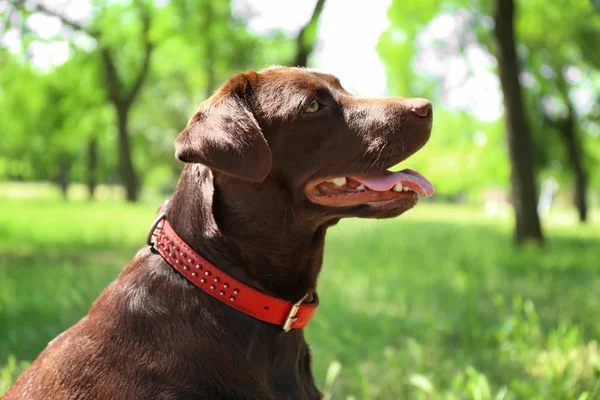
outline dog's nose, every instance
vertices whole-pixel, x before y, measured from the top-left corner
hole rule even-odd
[[[421,98],[414,98],[416,99],[411,99],[408,105],[411,111],[418,116],[424,118],[431,116],[432,112],[432,103],[428,100]]]

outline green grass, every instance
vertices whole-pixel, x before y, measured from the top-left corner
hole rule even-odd
[[[512,245],[508,218],[486,218],[478,208],[424,204],[401,218],[385,221],[346,220],[329,232],[324,269],[318,286],[322,304],[306,333],[313,350],[314,371],[319,385],[332,399],[588,399],[600,399],[600,358],[597,341],[600,335],[600,220],[584,227],[574,223],[574,214],[554,213],[543,222],[549,239],[543,249],[531,245],[517,251]],[[158,203],[131,206],[108,200],[98,203],[76,201],[66,204],[57,199],[33,200],[25,196],[17,200],[0,197],[0,395],[52,338],[82,317],[96,297],[143,245]]]

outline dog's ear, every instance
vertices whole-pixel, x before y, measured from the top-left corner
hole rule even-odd
[[[214,170],[254,182],[262,182],[270,172],[272,164],[272,155],[267,142],[248,104],[248,94],[251,89],[251,82],[255,82],[257,77],[256,73],[237,74],[227,82],[210,98],[201,104],[200,108],[190,120],[175,142],[176,156],[179,160],[189,163],[201,163]]]

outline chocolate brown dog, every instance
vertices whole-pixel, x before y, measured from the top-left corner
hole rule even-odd
[[[336,77],[300,68],[273,67],[262,71],[237,74],[205,101],[176,141],[176,156],[186,164],[171,200],[165,207],[166,220],[188,246],[230,277],[280,301],[316,303],[316,281],[321,268],[326,230],[344,217],[388,218],[398,216],[415,205],[419,194],[429,196],[434,189],[426,179],[411,169],[393,173],[386,170],[418,151],[429,139],[432,121],[431,103],[422,99],[360,99],[345,91]],[[283,330],[281,325],[261,321],[210,294],[175,268],[175,263],[149,247],[142,249],[114,282],[99,296],[84,319],[52,341],[6,395],[4,400],[23,399],[226,399],[269,400],[322,398],[312,377],[310,353],[302,329]]]

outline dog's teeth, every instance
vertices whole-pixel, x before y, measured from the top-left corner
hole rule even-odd
[[[329,181],[333,183],[337,186],[340,187],[345,185],[346,183],[347,182],[345,177],[343,177],[339,178],[332,179]]]
[[[363,184],[360,184],[359,186],[354,189],[358,191],[362,191],[366,190],[366,188]]]
[[[402,190],[407,191],[413,190],[407,187],[403,187],[405,188]]]
[[[399,182],[397,183],[396,183],[392,189],[392,191],[396,192],[400,192],[403,191],[403,185]]]

